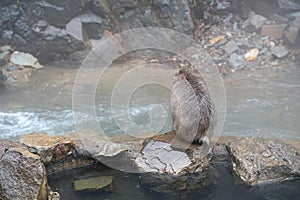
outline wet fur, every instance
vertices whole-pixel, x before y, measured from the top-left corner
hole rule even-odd
[[[189,67],[182,69],[176,74],[172,89],[171,103],[171,111],[173,118],[173,129],[176,133],[178,137],[186,142],[191,143],[198,143],[200,144],[205,143],[209,144],[210,140],[212,136],[214,127],[216,123],[216,119],[215,108],[209,94],[208,89],[203,79],[200,74],[196,69]]]

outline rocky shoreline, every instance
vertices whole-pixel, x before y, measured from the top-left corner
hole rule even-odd
[[[225,137],[220,137],[218,141],[214,146],[210,154],[204,157],[199,156],[202,148],[197,145],[192,145],[188,151],[182,152],[169,146],[170,139],[174,136],[173,131],[165,134],[155,136],[144,140],[126,136],[110,138],[111,144],[109,149],[107,145],[101,145],[101,137],[90,139],[94,141],[84,145],[73,136],[62,137],[36,133],[32,133],[25,136],[18,142],[12,142],[5,140],[0,141],[0,153],[1,157],[0,162],[0,195],[1,199],[21,199],[25,197],[28,199],[59,199],[59,194],[52,191],[47,182],[47,174],[50,176],[55,173],[98,165],[102,162],[105,164],[118,164],[130,161],[131,164],[135,169],[154,177],[159,181],[163,182],[172,180],[172,183],[178,183],[176,189],[180,185],[182,177],[201,177],[198,179],[209,179],[206,181],[213,181],[213,177],[208,176],[209,166],[213,163],[229,163],[234,175],[238,176],[240,181],[252,186],[277,182],[284,180],[296,178],[300,177],[300,142],[251,138]],[[103,187],[110,184],[103,184]]]

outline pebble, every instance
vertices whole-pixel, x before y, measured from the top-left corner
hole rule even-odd
[[[259,49],[257,48],[253,48],[255,49],[252,49],[245,54],[245,60],[248,62],[255,60],[256,60],[257,57],[259,53]]]
[[[213,38],[209,40],[209,42],[212,46],[213,45],[218,42],[224,39],[226,37],[224,35],[220,35],[218,36]]]
[[[238,68],[242,68],[241,67],[244,63],[244,61],[243,56],[239,55],[235,53],[234,52],[231,56],[230,54],[229,63],[230,65],[236,69]]]

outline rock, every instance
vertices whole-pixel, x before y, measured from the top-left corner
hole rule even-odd
[[[28,146],[29,150],[34,153],[38,154],[40,156],[43,163],[48,164],[55,162],[56,162],[65,158],[72,153],[76,146],[73,140],[71,139],[60,136],[52,136],[44,134],[36,133],[33,133],[26,135],[22,138],[21,137],[20,143],[22,143]]]
[[[255,48],[250,50],[245,54],[245,60],[248,62],[255,60],[256,60],[257,57],[259,53],[259,49]]]
[[[137,165],[139,167],[145,172],[170,173],[168,174],[178,174],[183,171],[186,166],[187,168],[190,164],[191,166],[191,161],[186,153],[180,151],[172,150],[171,146],[172,145],[167,143],[158,141],[150,141],[145,147],[141,153],[136,159],[135,162]]]
[[[244,139],[237,140],[230,143],[227,147],[229,152],[231,165],[235,173],[245,182],[250,185],[254,185],[260,183],[262,183],[290,178],[300,175],[300,156],[296,149],[290,145],[280,142],[276,142],[271,140],[255,139],[244,138]]]
[[[233,41],[229,41],[229,43],[228,41],[224,47],[225,52],[229,55],[238,50],[238,48],[237,44]]]
[[[226,150],[226,146],[224,144],[220,143],[216,143],[213,148],[213,162],[228,162],[228,151]]]
[[[1,53],[0,54],[0,66],[4,66],[9,60],[10,56],[10,52],[9,51],[5,51]]]
[[[168,199],[178,199],[178,197],[186,199],[193,199],[196,197],[188,198],[185,197],[192,191],[198,190],[199,191],[207,191],[208,188],[213,187],[219,177],[218,171],[212,167],[210,167],[203,172],[193,173],[188,173],[182,174],[175,176],[171,176],[167,174],[145,173],[141,174],[141,184],[143,188],[146,188],[152,191],[167,195]]]
[[[255,14],[254,12],[250,12],[249,15],[248,19],[244,21],[243,25],[242,26],[243,30],[244,29],[248,27],[251,25],[253,26],[257,29],[259,29],[267,20],[266,18],[260,15]]]
[[[0,159],[5,152],[5,150],[13,147],[20,147],[22,146],[18,143],[7,140],[0,140]]]
[[[240,38],[236,40],[236,44],[241,48],[246,49],[250,48],[251,46],[248,41],[248,40],[244,38]]]
[[[269,19],[274,21],[278,24],[288,23],[286,22],[290,21],[286,18],[282,16],[275,13],[274,13],[270,15]]]
[[[49,62],[55,59],[64,58],[69,54],[82,50],[88,47],[83,41],[91,39],[100,39],[105,29],[109,30],[113,33],[124,31],[132,28],[153,27],[158,27],[169,28],[192,35],[194,27],[188,2],[180,0],[168,1],[130,1],[126,0],[122,1],[116,0],[107,1],[91,0],[67,0],[63,1],[55,0],[49,0],[45,1],[13,1],[9,3],[2,3],[0,10],[0,37],[1,35],[0,45],[5,44],[11,44],[13,48],[19,51],[27,52],[38,58],[41,63]]]
[[[296,17],[293,21],[291,25],[288,29],[285,34],[285,38],[291,43],[295,45],[297,41],[298,39],[299,41],[299,37],[300,33],[299,35],[300,23],[300,17]]]
[[[40,69],[44,67],[39,63],[37,58],[36,58],[30,54],[16,51],[15,52],[14,51],[10,57],[10,61],[15,64],[18,65],[24,66],[28,66],[32,67],[36,69]]]
[[[218,36],[213,38],[209,40],[209,42],[211,45],[215,45],[213,44],[217,43],[225,38],[225,36],[221,35]]]
[[[260,15],[254,15],[250,20],[251,24],[258,29],[268,20],[266,18]]]
[[[34,69],[30,68],[24,68],[23,66],[15,65],[11,65],[11,62],[4,67],[3,68],[3,72],[5,73],[6,81],[8,85],[20,85],[25,84],[31,80],[32,74]]]
[[[100,39],[101,35],[102,34],[98,31],[101,30],[102,20],[99,16],[94,14],[90,12],[86,13],[78,16],[74,18],[66,25],[66,29],[67,33],[71,35],[77,39],[81,41],[92,39]],[[84,39],[84,33],[87,34],[88,38]],[[93,26],[93,28],[92,28],[88,26]],[[90,36],[94,35],[94,37]]]
[[[300,9],[300,2],[296,0],[277,0],[278,4],[281,9],[292,9],[296,10]]]
[[[268,36],[272,37],[276,39],[278,39],[282,38],[284,30],[285,30],[286,26],[286,24],[275,24],[273,25],[263,25],[261,28],[261,30],[260,35],[263,36]]]
[[[113,180],[113,177],[111,176],[97,176],[99,177],[94,177],[85,179],[75,180],[74,183],[74,190],[77,191],[89,190],[93,189],[96,190],[101,189],[111,184]]]
[[[2,155],[0,162],[0,199],[5,200],[12,200],[10,199],[19,200],[27,199],[36,200],[43,200],[47,199],[48,193],[48,187],[45,167],[41,161],[39,156],[29,152],[25,149],[21,148],[11,148]]]
[[[91,155],[80,151],[80,149],[76,149],[74,153],[68,156],[64,159],[60,161],[47,164],[46,167],[47,174],[50,174],[60,172],[66,170],[70,170],[78,168],[87,167],[94,165],[96,163],[95,159],[91,158]]]
[[[282,58],[286,56],[289,52],[288,48],[285,46],[274,46],[276,47],[271,47],[271,53],[277,58]]]
[[[60,200],[60,194],[57,192],[50,191],[48,196],[48,200]]]
[[[300,11],[296,12],[286,14],[287,17],[292,18],[300,17]]]
[[[201,172],[209,166],[210,158],[209,156],[203,156],[203,152],[205,152],[204,147],[197,145],[193,145],[185,152],[178,150],[172,148],[170,143],[175,134],[174,132],[170,132],[162,135],[158,135],[154,137],[147,143],[143,149],[138,155],[135,160],[135,164],[139,167],[141,171],[145,172],[166,173],[170,175],[176,175],[180,174],[189,173]]]
[[[244,60],[243,56],[239,55],[235,53],[231,54],[229,59],[228,61],[231,66],[236,69],[243,67],[244,61]]]

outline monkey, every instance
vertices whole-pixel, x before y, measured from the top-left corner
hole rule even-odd
[[[213,134],[213,130],[216,124],[216,114],[215,107],[211,99],[207,86],[198,70],[193,67],[190,66],[182,68],[175,76],[172,88],[172,93],[170,102],[171,110],[171,114],[173,118],[173,129],[176,133],[176,136],[182,141],[186,143],[190,144],[194,143],[202,145],[204,143],[208,145],[210,144],[210,140]]]

